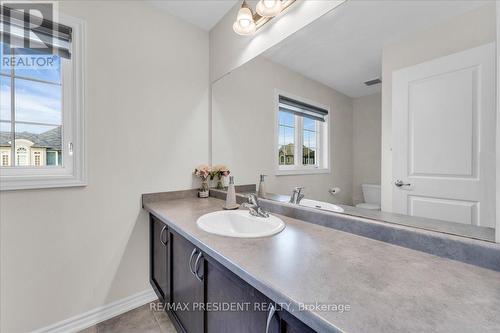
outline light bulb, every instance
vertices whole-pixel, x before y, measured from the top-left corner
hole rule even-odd
[[[254,22],[252,21],[248,21],[248,25],[246,26],[241,25],[240,21],[236,21],[233,25],[233,29],[237,34],[246,36],[248,35],[252,35],[254,34],[256,30],[256,26]]]
[[[279,14],[282,10],[282,1],[280,0],[260,0],[257,5],[256,10],[259,15],[265,17],[273,17]]]
[[[239,20],[238,23],[241,27],[246,28],[250,26],[251,22],[250,20],[246,19],[241,19],[243,20]]]

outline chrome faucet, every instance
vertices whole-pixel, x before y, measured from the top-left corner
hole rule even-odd
[[[268,218],[269,217],[269,213],[262,209],[259,204],[257,196],[254,194],[249,194],[248,196],[247,194],[248,203],[244,203],[243,206],[249,209],[249,211],[250,215],[258,217]]]
[[[299,204],[302,199],[304,198],[304,194],[302,192],[304,188],[305,187],[295,187],[290,198],[290,201],[288,202],[295,204]]]

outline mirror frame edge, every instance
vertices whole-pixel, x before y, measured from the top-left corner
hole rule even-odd
[[[496,101],[497,114],[496,121],[496,214],[495,239],[496,243],[500,243],[500,218],[499,220],[500,212],[500,47],[499,43],[500,39],[500,3],[496,1],[496,68],[496,88],[497,92]]]

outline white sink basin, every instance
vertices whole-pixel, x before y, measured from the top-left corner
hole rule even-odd
[[[244,238],[254,238],[274,235],[282,231],[285,227],[285,223],[279,218],[272,215],[268,218],[257,217],[250,215],[247,210],[237,210],[235,211],[219,211],[206,214],[197,219],[197,223],[198,227],[203,230],[210,233],[224,236]]]
[[[306,207],[316,208],[324,210],[342,213],[344,212],[344,209],[334,204],[313,200],[307,199],[303,199],[300,201],[300,205]]]

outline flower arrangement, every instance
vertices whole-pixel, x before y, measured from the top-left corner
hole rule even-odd
[[[212,180],[217,177],[217,183],[216,188],[219,189],[224,189],[223,181],[223,177],[227,177],[230,173],[230,170],[224,165],[217,165],[212,168],[210,175],[210,179]]]
[[[207,198],[209,194],[208,178],[210,177],[212,180],[212,175],[211,177],[212,172],[211,168],[207,165],[203,164],[195,168],[193,174],[201,179],[202,183],[198,193],[199,197],[203,198]]]

